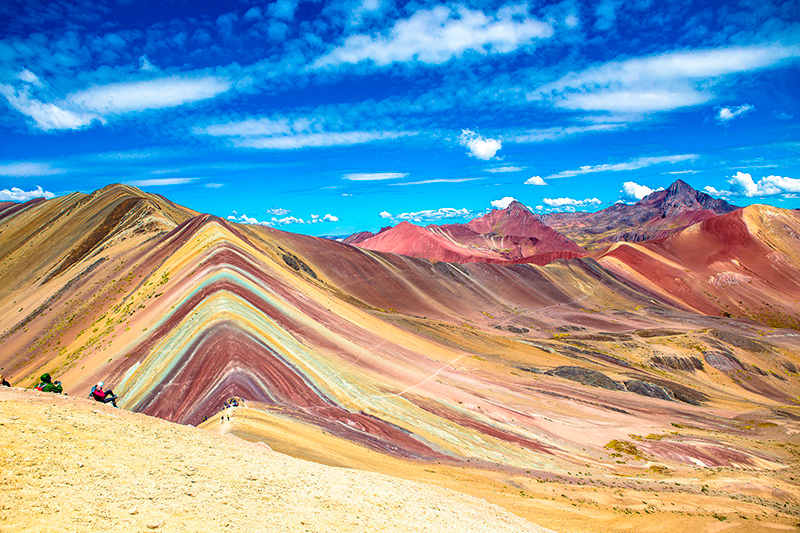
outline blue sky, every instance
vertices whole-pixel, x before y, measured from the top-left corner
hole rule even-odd
[[[23,200],[78,191],[89,192],[115,182],[129,183],[197,210],[232,219],[317,235],[341,235],[409,220],[419,224],[462,222],[516,198],[538,212],[601,209],[619,201],[632,202],[678,179],[738,205],[765,203],[788,208],[800,208],[800,3],[640,1],[484,2],[297,1],[63,1],[5,0],[0,9],[0,200]]]

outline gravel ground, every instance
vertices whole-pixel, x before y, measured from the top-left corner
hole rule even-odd
[[[164,532],[209,531],[329,532],[335,531],[396,532],[549,532],[485,501],[453,491],[378,474],[311,463],[274,452],[269,447],[117,409],[88,400],[19,389],[2,388],[0,397],[0,532],[56,531],[73,532],[103,531],[117,532],[154,531]]]

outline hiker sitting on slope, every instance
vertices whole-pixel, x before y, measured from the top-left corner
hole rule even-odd
[[[99,402],[106,403],[112,403],[113,407],[117,407],[116,401],[117,397],[111,390],[104,391],[103,389],[104,383],[101,381],[91,388],[90,395],[94,400]]]
[[[9,387],[11,386],[9,382],[5,380],[4,376],[2,375],[0,375],[0,386],[5,387]]]
[[[62,392],[63,388],[60,381],[51,382],[51,377],[49,373],[46,373],[41,376],[41,382],[34,388],[38,390],[45,392],[52,392],[60,394]]]

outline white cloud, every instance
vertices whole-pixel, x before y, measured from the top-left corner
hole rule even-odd
[[[715,196],[721,196],[726,197],[733,196],[732,191],[718,190],[711,186],[707,186],[703,189],[707,194]]]
[[[506,209],[513,202],[518,200],[512,197],[504,197],[503,199],[491,201],[491,205],[496,209]]]
[[[748,104],[744,104],[736,107],[724,107],[720,109],[716,117],[718,121],[723,122],[727,122],[739,116],[741,116],[755,109],[752,105]]]
[[[32,199],[42,197],[48,199],[55,198],[54,194],[48,191],[44,191],[39,185],[35,190],[29,191],[28,192],[16,187],[12,187],[11,189],[4,189],[0,190],[0,201],[25,202]]]
[[[11,107],[31,118],[37,128],[45,131],[84,128],[96,120],[104,124],[106,117],[132,112],[173,107],[214,97],[230,89],[232,83],[226,79],[213,76],[196,77],[178,76],[149,80],[99,85],[68,95],[62,99],[52,99],[51,92],[29,71],[24,70],[18,78],[25,83],[16,88],[5,84],[0,84],[0,95],[4,96]],[[143,62],[143,68],[150,64]]]
[[[243,214],[237,217],[234,210],[234,214],[227,217],[227,219],[236,222],[253,225],[272,226],[273,224],[268,221],[259,221],[255,218],[250,217],[245,214]]]
[[[20,163],[14,163],[0,164],[0,176],[26,177],[59,174],[65,172],[61,169],[55,168],[47,164],[24,162]]]
[[[663,172],[662,174],[676,175],[681,174],[695,174],[701,172],[697,170],[682,170],[680,171],[673,171]]]
[[[439,178],[435,179],[432,179],[416,181],[413,182],[395,183],[390,184],[393,186],[401,186],[416,185],[436,183],[456,183],[479,180],[481,180],[484,178]]]
[[[389,180],[404,178],[409,175],[406,173],[351,173],[343,176],[343,179],[354,181],[366,181]]]
[[[140,66],[140,70],[147,72],[153,72],[158,70],[150,61],[147,55],[145,54],[139,57]]]
[[[688,160],[697,159],[697,154],[683,154],[682,155],[651,157],[644,157],[621,163],[590,166],[583,166],[576,170],[569,170],[548,176],[548,179],[571,177],[584,174],[609,171],[625,171],[638,169],[661,163],[675,163]]]
[[[338,222],[339,220],[340,219],[336,216],[330,214],[326,214],[322,219],[323,221],[334,222]]]
[[[32,119],[36,127],[44,131],[67,129],[80,129],[91,124],[95,120],[101,120],[99,116],[92,113],[74,112],[52,103],[45,103],[31,96],[31,92],[27,86],[16,89],[9,85],[0,84],[0,95],[4,96],[12,108]]]
[[[179,76],[165,78],[97,86],[69,95],[65,101],[86,112],[96,113],[104,116],[132,112],[173,107],[214,97],[229,90],[232,84],[229,80],[213,76],[208,76],[195,78]]]
[[[532,176],[532,177],[525,181],[524,183],[528,185],[544,186],[548,184],[539,176]]]
[[[492,173],[502,173],[515,172],[525,170],[521,167],[509,166],[503,166],[505,167],[500,167],[488,169],[485,171]]]
[[[556,106],[571,109],[642,114],[665,111],[696,105],[710,101],[715,95],[709,86],[723,76],[753,71],[776,66],[781,63],[800,57],[800,46],[769,45],[669,52],[643,57],[605,63],[566,76],[541,88],[534,94],[529,95],[530,99],[550,98]]]
[[[266,213],[277,216],[282,216],[291,213],[291,211],[289,210],[277,207],[273,207],[275,208],[267,209]]]
[[[442,208],[434,210],[425,210],[414,212],[401,213],[397,215],[392,215],[385,211],[380,213],[381,218],[390,219],[394,221],[403,220],[419,223],[427,223],[436,222],[449,219],[461,219],[471,217],[475,214],[467,209]]]
[[[23,68],[17,76],[18,79],[24,82],[32,84],[32,85],[41,86],[42,84],[41,80],[34,73],[27,69]]]
[[[139,187],[162,186],[187,184],[195,180],[195,178],[152,178],[150,179],[133,180],[125,182],[129,185]]]
[[[469,51],[481,54],[492,53],[509,53],[538,39],[551,36],[553,32],[551,25],[530,18],[524,6],[511,6],[500,9],[495,16],[488,16],[481,11],[471,10],[461,6],[437,6],[429,10],[418,10],[407,19],[399,20],[385,35],[353,35],[347,38],[344,43],[319,59],[312,65],[317,68],[345,64],[354,64],[366,61],[382,66],[397,62],[418,62],[432,64],[442,64]]]
[[[548,206],[554,208],[572,208],[601,205],[602,201],[596,198],[589,198],[582,200],[573,199],[564,197],[565,198],[544,198],[543,203]]]
[[[204,187],[216,189],[221,188],[225,185],[221,183],[216,183],[210,182],[212,183],[206,183]]]
[[[596,132],[607,132],[627,128],[627,124],[620,122],[612,122],[608,123],[593,124],[585,126],[554,127],[528,131],[507,139],[510,142],[523,144],[562,139],[573,136]]]
[[[791,178],[772,175],[762,178],[756,183],[749,173],[736,172],[738,173],[727,182],[731,185],[730,192],[734,195],[749,197],[763,197],[791,193],[796,193],[800,192],[800,179]]]
[[[278,219],[275,217],[272,218],[272,222],[283,225],[288,224],[306,224],[306,220],[292,216],[289,216]]]
[[[629,181],[623,184],[623,189],[620,191],[624,198],[630,200],[640,200],[657,190],[663,190],[663,188],[656,189],[652,189],[644,185]]]
[[[262,149],[287,150],[317,147],[348,146],[411,135],[407,132],[389,131],[321,131],[321,127],[304,118],[297,119],[279,118],[264,118],[210,125],[193,129],[195,134],[230,138],[233,145],[238,147]]]
[[[459,138],[459,143],[468,148],[468,154],[473,157],[484,160],[491,160],[501,148],[501,141],[494,139],[487,139],[470,130],[463,130]]]

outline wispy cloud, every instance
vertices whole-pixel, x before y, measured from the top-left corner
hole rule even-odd
[[[348,37],[343,43],[312,63],[314,68],[369,62],[382,67],[397,62],[417,62],[431,64],[442,64],[469,51],[480,54],[493,53],[508,53],[554,33],[549,24],[531,18],[523,5],[503,7],[493,16],[461,6],[437,6],[431,9],[415,11],[409,18],[397,21],[384,35],[373,35],[359,34]]]
[[[571,177],[591,173],[611,171],[625,171],[638,169],[661,163],[675,163],[683,161],[696,159],[699,156],[695,154],[685,154],[681,155],[652,157],[645,157],[639,158],[625,162],[612,164],[606,164],[591,166],[583,166],[575,170],[568,170],[548,176],[548,179]]]
[[[235,147],[280,150],[288,150],[319,147],[348,146],[368,143],[381,140],[393,139],[413,134],[408,132],[392,131],[324,131],[321,125],[305,118],[291,119],[284,117],[243,120],[194,128],[194,134],[228,138]]]
[[[94,113],[104,116],[155,109],[169,108],[212,98],[229,90],[232,84],[229,80],[213,76],[192,77],[182,76],[174,76],[165,78],[112,84],[93,87],[70,95],[66,98],[66,102],[85,112]]]
[[[672,110],[696,105],[710,101],[715,96],[709,86],[722,77],[776,66],[788,60],[794,60],[800,57],[800,46],[767,45],[668,52],[649,56],[605,63],[573,74],[569,74],[531,94],[530,99],[550,99],[556,106],[576,110],[642,114]]]
[[[64,173],[63,169],[53,167],[47,164],[26,162],[11,163],[0,164],[0,176],[22,177],[50,175]]]
[[[478,180],[482,180],[484,178],[435,178],[437,179],[432,179],[409,182],[397,183],[393,183],[389,185],[396,186],[400,186],[417,185],[437,183],[456,183],[474,181]]]
[[[35,83],[26,76],[18,87],[0,83],[0,95],[4,96],[11,107],[32,119],[36,128],[44,131],[81,129],[97,121],[104,124],[109,117],[148,110],[169,108],[212,98],[229,90],[232,84],[229,80],[215,76],[173,76],[164,78],[97,85],[69,94],[63,98],[52,98],[51,93],[41,82]]]
[[[607,132],[624,129],[629,125],[623,122],[613,122],[611,123],[605,123],[576,126],[554,127],[535,130],[531,130],[508,137],[507,141],[521,144],[557,140],[589,133]]]
[[[197,178],[185,177],[183,178],[153,178],[127,181],[126,184],[138,187],[165,186],[186,184],[190,183]]]
[[[501,167],[486,169],[487,172],[494,173],[501,173],[516,172],[524,170],[522,167],[510,166]]]
[[[0,201],[24,202],[36,198],[44,198],[49,199],[55,197],[55,194],[44,190],[39,186],[34,190],[28,192],[16,187],[12,187],[11,189],[4,189],[0,190]]]
[[[354,181],[370,181],[389,180],[405,178],[409,174],[405,173],[390,173],[352,173],[344,175],[342,179]]]

